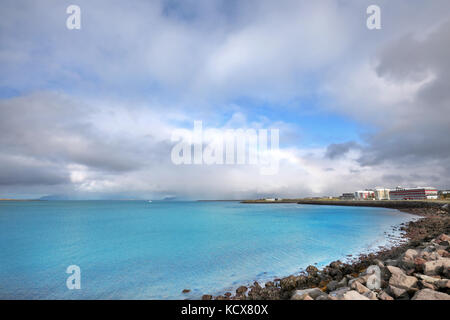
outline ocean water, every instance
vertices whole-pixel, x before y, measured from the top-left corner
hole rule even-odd
[[[398,236],[398,231],[391,231],[393,227],[417,217],[390,209],[376,208],[303,205],[291,204],[241,204],[237,202],[175,202],[117,201],[66,201],[0,202],[0,299],[195,299],[206,293],[218,294],[255,281],[265,281],[299,272],[311,264],[323,266],[334,260],[374,250],[378,247],[392,244],[392,238],[386,236],[386,231]],[[66,286],[66,267],[77,264],[81,270],[81,290],[69,290]],[[190,289],[191,293],[183,294],[182,289]]]

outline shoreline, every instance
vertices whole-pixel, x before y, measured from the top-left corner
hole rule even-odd
[[[207,294],[202,295],[202,300],[289,300],[364,300],[427,299],[450,299],[450,244],[450,212],[448,202],[410,201],[356,201],[334,200],[297,200],[289,202],[244,201],[241,203],[291,203],[321,205],[365,206],[382,207],[393,209],[421,217],[399,226],[399,231],[404,231],[400,241],[389,248],[384,248],[372,253],[364,253],[357,256],[351,262],[334,261],[320,270],[311,265],[301,272],[279,279],[274,279],[262,285],[255,281],[252,286],[239,286],[234,294],[226,292],[222,295],[215,296]],[[368,275],[366,271],[369,266],[377,266],[381,272],[381,288],[372,291],[366,287]],[[397,278],[406,279],[415,284],[407,288],[394,282]],[[434,271],[424,270],[424,266],[432,265],[437,263],[444,264],[444,269],[440,266]],[[432,256],[433,260],[429,260],[427,256]],[[400,275],[392,275],[397,271]]]

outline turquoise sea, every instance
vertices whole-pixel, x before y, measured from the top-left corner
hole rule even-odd
[[[255,281],[264,281],[297,273],[312,263],[322,267],[332,261],[372,250],[391,243],[385,232],[392,233],[392,227],[417,218],[391,209],[287,204],[243,204],[235,202],[81,201],[56,201],[16,202],[2,201],[0,205],[0,299],[171,299],[200,298],[203,293],[218,294]],[[81,270],[81,290],[69,290],[66,286],[66,267],[77,264]],[[190,289],[191,293],[183,294],[182,289]]]

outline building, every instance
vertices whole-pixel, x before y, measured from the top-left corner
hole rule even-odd
[[[437,199],[438,197],[438,192],[436,188],[428,187],[405,188],[398,187],[394,190],[390,190],[390,200],[416,200]]]
[[[450,197],[450,190],[440,190],[438,193],[440,199],[449,199]]]
[[[362,191],[357,191],[354,193],[354,197],[358,200],[368,200],[375,199],[375,192],[371,190],[364,190]]]
[[[343,193],[339,198],[339,199],[344,200],[354,200],[355,198],[355,194],[353,193]]]
[[[376,188],[374,191],[375,195],[375,199],[378,200],[389,200],[390,198],[390,189],[382,188]]]

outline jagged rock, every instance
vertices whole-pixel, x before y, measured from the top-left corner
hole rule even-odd
[[[289,291],[294,290],[297,286],[297,278],[294,276],[290,276],[280,280],[280,286],[282,290]]]
[[[406,299],[410,299],[409,298],[407,291],[405,289],[394,287],[396,286],[389,285],[387,289],[390,295],[393,296],[398,299],[402,300]]]
[[[314,300],[331,300],[329,296],[327,295],[329,294],[324,294],[319,296]]]
[[[381,269],[382,269],[386,266],[385,265],[381,260],[377,259],[376,259],[372,262],[379,267]]]
[[[394,300],[394,298],[393,298],[388,294],[384,291],[382,291],[378,296],[380,300]]]
[[[436,250],[435,252],[433,252],[428,256],[428,260],[440,260],[438,259],[442,258]]]
[[[306,295],[307,295],[314,299],[318,297],[319,296],[324,294],[325,293],[318,288],[308,288],[310,289],[297,290],[296,289],[291,297],[291,300],[303,300]]]
[[[423,280],[420,280],[419,282],[421,290],[422,289],[427,288],[433,290],[437,289],[436,288],[436,286],[435,286],[431,283],[427,282]]]
[[[385,259],[385,265],[388,266],[398,266],[398,260],[391,259],[387,259],[386,261]]]
[[[441,259],[426,262],[424,266],[424,273],[427,275],[434,275],[438,274],[442,270],[449,270],[450,268],[450,258],[439,258]]]
[[[388,271],[390,272],[391,276],[394,274],[404,274],[404,271],[401,269],[397,267],[393,266],[387,266]]]
[[[245,293],[248,289],[246,286],[241,286],[236,289],[236,293],[237,295],[241,295]]]
[[[350,290],[343,294],[343,300],[370,300],[369,298],[361,294],[354,290]]]
[[[363,295],[371,300],[378,300],[377,295],[376,293],[372,291],[369,291],[363,294]]]
[[[336,290],[338,285],[338,282],[334,280],[333,280],[329,282],[326,287],[327,287],[327,290],[331,292],[332,291]]]
[[[310,275],[315,275],[319,272],[318,271],[317,267],[311,265],[306,268],[306,272]]]
[[[206,294],[202,296],[202,300],[212,300],[212,295]]]
[[[426,288],[428,289],[423,289],[419,291],[413,296],[412,300],[450,300],[450,295],[440,292],[434,291],[430,289]]]
[[[437,236],[437,240],[440,241],[449,241],[450,243],[450,236],[445,234],[441,234],[438,238]],[[447,206],[449,205],[447,204],[446,204]]]
[[[365,286],[359,282],[357,281],[356,281],[351,284],[350,288],[357,291],[358,293],[363,294],[371,291]]]
[[[417,286],[417,278],[412,276],[407,276],[403,274],[398,273],[394,273],[391,277],[389,281],[389,284],[398,288],[409,290]]]
[[[339,300],[343,299],[343,295],[347,292],[351,290],[350,289],[349,287],[344,287],[337,290],[333,291],[329,293],[329,297],[333,300]]]
[[[434,283],[442,279],[434,277],[433,277],[421,274],[415,274],[416,277],[420,279],[429,283]]]
[[[418,257],[417,256],[414,260],[414,267],[416,271],[423,272],[425,264],[427,261],[425,259]]]
[[[437,281],[436,285],[439,289],[443,290],[448,289],[450,289],[450,280],[446,279],[442,279],[442,280]]]
[[[416,250],[412,249],[408,249],[402,256],[401,261],[400,263],[403,268],[409,269],[411,268],[415,268],[415,265],[414,260],[419,254],[420,253]]]
[[[338,288],[346,287],[348,283],[348,281],[345,277],[343,278],[342,279],[342,280],[338,282],[337,287]]]

